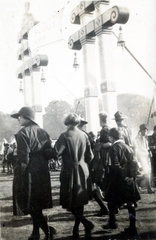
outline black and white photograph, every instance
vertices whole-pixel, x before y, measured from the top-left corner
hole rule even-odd
[[[91,1],[69,0],[0,0],[0,116],[0,240],[104,240],[134,240],[138,239],[147,240],[156,240],[156,66],[156,0],[113,0]]]

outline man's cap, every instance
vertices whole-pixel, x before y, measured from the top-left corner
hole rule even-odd
[[[36,123],[35,120],[35,113],[33,109],[29,107],[22,107],[19,111],[18,113],[11,114],[11,117],[14,118],[18,119],[19,116],[22,116],[30,120],[35,123]]]
[[[122,120],[126,118],[127,117],[123,116],[122,112],[118,111],[114,114],[115,119],[114,117],[113,120]]]

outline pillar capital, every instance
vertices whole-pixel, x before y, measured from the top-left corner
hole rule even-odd
[[[81,1],[79,5],[77,5],[77,7],[73,9],[73,11],[71,13],[71,18],[70,16],[71,23],[76,24],[80,24],[80,17],[81,15],[89,13],[95,10],[94,6],[93,1]]]
[[[18,35],[17,39],[18,43],[21,43],[22,39],[28,39],[28,35],[29,31],[32,27],[38,23],[38,21],[31,21],[27,23],[21,30]]]
[[[32,58],[24,62],[20,68],[18,68],[17,73],[17,77],[19,78],[23,78],[23,74],[20,73],[22,73],[29,72],[30,74],[31,69],[33,69],[37,68],[41,66],[47,66],[48,64],[48,56],[46,55],[37,55]]]
[[[68,41],[68,45],[70,49],[79,50],[81,49],[81,42],[80,40],[85,34],[88,39],[91,38],[92,38],[98,34],[102,34],[107,28],[107,30],[117,23],[124,24],[128,21],[129,17],[129,12],[127,8],[120,7],[116,6],[114,6],[93,20],[83,27],[77,32],[70,36],[69,40]]]

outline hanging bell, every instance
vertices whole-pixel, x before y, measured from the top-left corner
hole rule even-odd
[[[75,51],[75,55],[74,53],[75,57],[74,58],[73,68],[75,68],[75,71],[78,67],[79,69],[79,64],[77,62],[77,55]]]
[[[23,90],[23,85],[22,81],[20,81],[19,92],[21,92],[22,94]]]
[[[121,46],[122,48],[125,47],[125,42],[123,38],[122,28],[120,25],[119,32],[120,30],[117,43],[117,46]]]
[[[45,77],[44,76],[44,70],[42,68],[41,78],[41,82],[45,83],[46,81]]]

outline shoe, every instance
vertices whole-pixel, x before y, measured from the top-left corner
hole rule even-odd
[[[56,233],[56,229],[52,227],[49,227],[49,229],[48,233],[45,237],[44,240],[53,240],[53,235],[57,234]]]
[[[105,229],[117,229],[118,226],[117,223],[113,222],[108,222],[106,225],[102,226],[104,230]]]
[[[106,215],[108,215],[109,214],[107,209],[103,210],[104,209],[100,209],[100,211],[96,214],[95,215],[95,216],[99,216],[100,217]]]
[[[40,239],[40,235],[39,234],[35,235],[36,234],[31,234],[29,238],[27,239],[30,240],[39,240]]]
[[[129,227],[124,229],[124,233],[128,234],[129,235],[134,235],[132,236],[137,235],[137,231],[136,227],[131,228],[133,227]]]
[[[92,222],[88,221],[87,222],[85,225],[85,239],[91,239],[91,231],[94,227],[94,224]]]
[[[73,239],[78,239],[79,237],[79,232],[78,228],[74,227],[73,228]]]
[[[148,192],[148,194],[154,194],[156,192],[151,189],[149,189]]]

